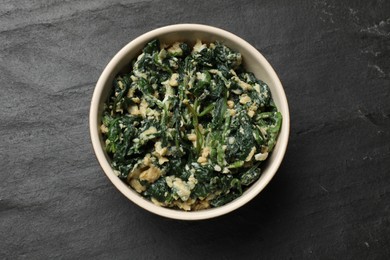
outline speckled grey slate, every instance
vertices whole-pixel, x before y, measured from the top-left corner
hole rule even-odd
[[[0,159],[1,164],[0,187],[0,259],[76,259],[244,259],[296,259],[308,258],[319,259],[383,259],[390,256],[390,0],[351,1],[320,0],[310,1],[267,0],[263,1],[105,1],[101,0],[81,1],[9,1],[0,2]],[[89,136],[88,115],[91,96],[98,77],[112,56],[129,41],[149,30],[165,25],[184,22],[203,23],[223,28],[244,38],[261,51],[279,74],[289,100],[292,121],[290,144],[284,161],[279,171],[268,187],[254,200],[234,213],[212,220],[197,222],[182,222],[165,219],[140,209],[117,191],[105,176],[94,155]]]

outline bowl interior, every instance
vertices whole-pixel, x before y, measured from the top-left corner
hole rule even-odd
[[[94,149],[99,162],[106,174],[116,187],[128,198],[140,206],[154,213],[170,218],[187,220],[204,219],[218,216],[229,212],[243,205],[258,194],[268,183],[276,172],[283,158],[287,146],[289,131],[289,112],[286,97],[282,86],[275,72],[263,56],[253,47],[248,43],[240,38],[230,33],[220,29],[203,25],[185,24],[163,27],[145,34],[135,39],[118,52],[106,67],[98,81],[95,90],[92,100],[90,114],[90,125],[91,137]],[[231,202],[221,207],[194,212],[186,212],[178,210],[163,208],[155,205],[141,196],[130,188],[115,175],[110,165],[110,160],[104,149],[103,139],[99,131],[103,109],[103,104],[108,98],[114,77],[129,66],[130,62],[140,54],[145,44],[151,40],[158,38],[160,42],[169,44],[179,41],[183,41],[193,45],[198,38],[203,42],[208,42],[219,41],[242,54],[244,66],[249,71],[254,73],[256,77],[266,82],[269,86],[275,103],[283,117],[282,129],[279,135],[277,143],[271,155],[262,167],[263,172],[258,181],[253,184],[243,195]]]

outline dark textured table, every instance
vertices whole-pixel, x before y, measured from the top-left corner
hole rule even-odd
[[[0,202],[0,259],[96,258],[101,259],[260,259],[300,259],[304,258],[323,259],[388,259],[390,254],[390,0],[353,1],[290,1],[286,0],[248,1],[107,1],[100,0],[82,1],[17,1],[5,0],[0,2],[0,149],[1,161]],[[174,221],[153,215],[130,202],[114,188],[102,171],[94,155],[89,136],[88,117],[90,101],[96,81],[111,57],[127,43],[144,32],[165,25],[185,22],[209,24],[228,30],[244,38],[262,52],[278,73],[286,91],[291,111],[291,129],[290,142],[284,161],[276,176],[262,193],[247,205],[234,212],[219,218],[195,222]]]

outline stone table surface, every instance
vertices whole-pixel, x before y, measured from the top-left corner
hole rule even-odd
[[[83,1],[5,0],[0,2],[0,164],[0,259],[216,259],[389,259],[390,252],[390,1],[382,0],[354,1],[319,0],[309,1],[270,0],[260,1],[145,1],[95,0]],[[104,174],[96,159],[90,142],[88,116],[91,97],[98,77],[112,56],[129,41],[153,28],[176,23],[200,23],[216,26],[237,34],[255,46],[270,62],[280,77],[288,97],[291,114],[291,132],[289,146],[284,160],[275,178],[253,201],[233,213],[211,220],[192,222],[175,221],[151,214],[132,203],[116,190]]]

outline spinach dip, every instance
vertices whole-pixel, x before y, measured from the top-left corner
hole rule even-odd
[[[146,45],[141,54],[127,67],[130,72],[117,75],[113,83],[112,92],[104,107],[101,129],[106,150],[111,159],[111,163],[115,173],[134,190],[157,205],[189,211],[221,206],[237,198],[254,182],[260,177],[262,165],[275,145],[283,118],[274,103],[268,86],[243,67],[241,54],[218,42],[206,44],[199,40],[192,46],[183,42],[176,42],[171,45],[165,45],[154,39]]]

